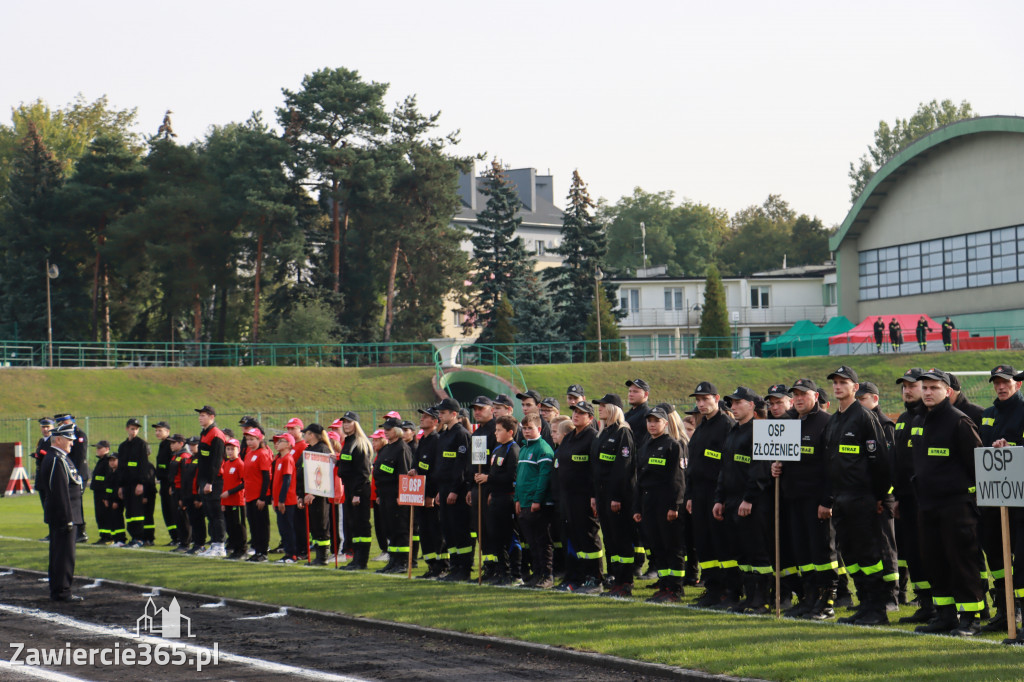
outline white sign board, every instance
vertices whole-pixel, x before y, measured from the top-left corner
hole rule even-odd
[[[335,498],[335,456],[331,454],[314,452],[303,451],[303,467],[305,490],[307,494],[330,498]]]
[[[487,436],[472,436],[472,464],[477,465],[486,465],[488,453],[487,450]]]
[[[1008,447],[1004,448],[975,448],[975,459],[977,503],[980,506],[1011,507],[1024,507],[1024,447]]]
[[[754,420],[753,425],[753,449],[752,460],[789,461],[799,461],[801,457],[801,422],[797,420]]]

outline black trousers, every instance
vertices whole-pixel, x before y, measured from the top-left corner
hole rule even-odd
[[[115,509],[115,502],[111,501],[111,506],[105,509],[104,522],[108,529],[108,537],[113,542],[126,542],[125,514],[123,501],[117,500]]]
[[[220,496],[223,489],[223,480],[218,478],[210,482],[212,489],[210,493],[203,493],[206,482],[200,480],[197,486],[203,501],[203,507],[206,517],[210,539],[210,543],[224,543],[226,530],[224,514]]]
[[[293,525],[293,535],[296,553],[299,556],[305,556],[308,550],[307,543],[309,539],[309,530],[306,519],[306,510],[295,505],[291,516]],[[300,496],[299,500],[301,503],[302,499]]]
[[[704,581],[710,589],[721,589],[725,587],[725,570],[736,566],[736,557],[730,555],[728,543],[720,523],[715,520],[712,514],[714,503],[714,484],[698,481],[693,489],[691,501],[692,512],[691,516],[694,533],[694,547]],[[730,562],[730,566],[723,566],[723,562]]]
[[[223,506],[222,510],[224,515],[227,535],[227,539],[225,547],[230,553],[241,553],[246,550],[247,536],[245,521],[245,507],[241,505],[233,505],[229,506]]]
[[[684,575],[685,559],[683,544],[683,522],[681,516],[670,522],[667,518],[668,510],[676,508],[674,496],[667,490],[654,489],[641,491],[640,510],[641,508],[643,534],[649,548],[653,553],[653,568],[658,571],[660,585],[666,589],[680,592]]]
[[[597,516],[593,512],[590,503],[591,496],[563,490],[560,496],[564,536],[569,541],[569,550],[566,555],[566,580],[581,581],[588,579],[601,580],[602,572],[602,559],[604,554],[599,534],[599,525]]]
[[[194,503],[202,499],[198,496],[187,499],[186,506],[187,511],[191,528],[192,546],[202,546],[206,544],[207,540],[207,514],[204,508],[205,504],[197,508]]]
[[[50,594],[50,598],[54,600],[66,600],[70,597],[75,565],[75,555],[77,531],[73,526],[69,531],[66,525],[49,524],[49,554],[48,575]]]
[[[553,510],[551,506],[541,505],[540,509],[535,512],[528,507],[522,507],[519,517],[519,527],[525,541],[528,545],[532,571],[534,575],[546,578],[552,576],[553,564],[553,547],[550,530]]]
[[[192,540],[192,530],[190,517],[187,508],[182,507],[182,497],[179,490],[177,489],[172,493],[172,498],[175,506],[176,514],[176,522],[178,529],[176,539],[179,546],[188,546]]]
[[[109,516],[109,508],[104,507],[100,492],[96,492],[93,497],[94,507],[94,514],[96,522],[97,530],[100,540],[111,541],[110,532],[107,521]]]
[[[993,586],[999,595],[1003,595],[1005,580],[1005,571],[1002,548],[1001,520],[999,507],[980,507],[980,530],[982,546],[989,569],[989,574],[993,581]],[[1011,508],[1010,514],[1011,551],[1014,557],[1013,586],[1019,597],[1024,595],[1024,531],[1024,510],[1017,508]],[[1001,604],[1001,596],[996,603]]]
[[[155,527],[153,512],[155,508],[155,500],[145,492],[141,495],[135,495],[135,485],[128,485],[125,489],[124,507],[127,530],[132,540],[153,541]],[[218,507],[219,505],[219,493],[218,495]]]
[[[386,525],[386,531],[389,543],[387,550],[392,562],[405,562],[410,551],[409,520],[410,507],[398,505],[398,486],[382,486],[378,485],[377,492],[377,503],[381,511],[381,516]]]
[[[461,567],[468,570],[472,567],[474,546],[470,533],[470,509],[463,495],[458,495],[456,501],[452,504],[447,503],[447,494],[442,491],[440,513],[442,529],[449,554],[450,564],[454,567]]]
[[[378,545],[382,552],[386,552],[390,544],[387,535],[387,521],[383,514],[382,507],[378,504],[374,503],[372,512],[373,516],[373,524],[374,534]],[[380,497],[378,491],[377,500]]]
[[[598,514],[602,534],[606,551],[610,559],[610,571],[617,584],[632,584],[635,564],[634,545],[635,523],[631,515],[633,501],[631,496],[618,501],[621,505],[619,512],[613,512],[610,507],[612,499],[606,490],[599,490],[597,494]]]
[[[445,550],[439,511],[439,507],[435,506],[417,507],[416,512],[419,527],[420,545],[424,560],[431,564],[438,562],[443,566],[448,566],[448,556]]]
[[[162,516],[170,536],[171,541],[176,543],[178,541],[177,536],[178,525],[177,520],[176,506],[173,497],[170,484],[161,484],[159,491],[159,496],[161,507]]]
[[[350,544],[355,558],[361,564],[365,564],[368,558],[373,539],[370,519],[372,511],[372,505],[370,501],[370,487],[368,483],[359,488],[342,481],[345,488],[345,499],[343,513],[345,521],[346,533],[352,534],[346,538],[346,544]],[[361,502],[357,505],[353,504],[353,497],[359,497]]]
[[[911,493],[900,497],[899,501],[900,517],[894,520],[894,525],[896,544],[898,551],[898,566],[909,575],[908,580],[915,590],[927,589],[930,584],[927,574],[927,565],[922,559],[920,551],[918,523],[918,508],[916,496]]]
[[[804,580],[804,585],[811,585],[821,588],[835,588],[838,582],[838,564],[834,535],[831,522],[827,519],[819,519],[817,515],[818,507],[818,499],[802,497],[800,498],[784,498],[782,507],[783,513],[784,532],[792,549],[794,560]]]
[[[975,503],[957,501],[929,510],[919,509],[919,522],[920,546],[922,557],[928,566],[933,599],[936,606],[953,605],[961,612],[979,612],[985,607],[985,587],[980,575],[981,570],[978,529],[979,513]]]
[[[884,607],[884,602],[889,596],[883,572],[884,568],[883,555],[885,551],[885,540],[882,526],[884,522],[892,523],[891,516],[887,519],[876,511],[877,502],[871,495],[847,496],[840,495],[835,499],[833,507],[833,519],[839,550],[848,573],[855,583],[861,603],[874,607]]]
[[[251,539],[251,546],[256,554],[266,555],[269,549],[270,529],[269,507],[265,505],[262,510],[258,508],[258,500],[253,500],[246,503],[245,508]]]
[[[506,575],[510,573],[510,549],[513,541],[515,513],[513,493],[491,493],[487,502],[484,517],[484,525],[485,531],[482,539],[483,545],[484,561],[490,561],[495,563],[499,572]]]
[[[748,574],[767,575],[773,573],[773,563],[768,541],[772,516],[769,512],[772,498],[769,494],[763,493],[757,499],[753,500],[750,514],[740,517],[737,511],[743,499],[735,498],[727,501],[725,507],[726,523],[730,524],[729,532],[734,535],[734,539],[739,567],[742,573]]]
[[[330,511],[330,504],[326,497],[314,496],[312,501],[307,505],[310,543],[310,547],[315,550],[322,548],[325,552],[330,545],[331,528]]]

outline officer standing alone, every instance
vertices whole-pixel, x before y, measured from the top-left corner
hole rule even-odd
[[[41,493],[45,499],[44,520],[49,526],[49,563],[48,568],[50,599],[54,601],[77,601],[83,598],[71,593],[75,564],[76,536],[75,526],[84,522],[81,509],[82,479],[68,454],[75,439],[74,425],[66,424],[59,427],[52,432],[47,454],[41,465],[39,479]]]

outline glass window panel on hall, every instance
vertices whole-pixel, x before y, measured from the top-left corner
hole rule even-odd
[[[1021,225],[858,252],[859,293],[861,301],[979,287],[1024,281],[1024,225]]]

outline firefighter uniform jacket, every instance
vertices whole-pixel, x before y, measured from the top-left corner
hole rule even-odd
[[[172,455],[171,450],[170,443],[166,438],[159,443],[156,458],[156,479],[160,484],[162,490],[169,485],[168,476],[169,467]],[[244,459],[243,455],[239,456]],[[170,483],[174,482],[171,479]]]
[[[626,504],[626,509],[630,508],[635,480],[634,459],[635,461],[634,441],[631,429],[621,425],[610,425],[593,438],[591,453],[591,461],[595,486],[608,499]]]
[[[125,493],[134,494],[135,485],[147,483],[150,466],[149,456],[150,452],[148,443],[137,435],[134,439],[127,439],[120,444],[117,451],[120,466],[125,469]],[[124,497],[128,499],[128,494]]]
[[[828,498],[828,460],[826,455],[824,434],[830,415],[815,405],[812,411],[799,418],[801,422],[801,457],[799,462],[786,462],[783,466],[783,474],[780,478],[780,487],[783,497],[787,499],[809,498],[817,500],[820,506],[828,506],[830,502]]]
[[[924,512],[952,502],[973,502],[975,490],[975,463],[974,450],[982,445],[976,427],[970,417],[952,406],[947,398],[927,412],[922,422],[922,433],[915,437],[913,447],[914,475],[913,480],[920,508]]]
[[[519,445],[513,440],[503,444],[499,443],[491,452],[489,459],[489,465],[487,469],[488,481],[482,488],[482,499],[486,500],[489,494],[498,495],[512,495],[515,491],[515,480],[520,450]]]
[[[847,409],[832,415],[825,431],[826,451],[829,461],[830,496],[871,496],[880,502],[887,496],[891,487],[889,462],[884,434],[877,418],[858,401],[854,400]]]
[[[381,488],[397,489],[399,484],[399,475],[405,475],[412,467],[412,455],[407,443],[400,438],[396,441],[387,443],[379,452],[373,466],[372,474],[377,486],[379,496]]]
[[[996,399],[991,407],[986,408],[982,414],[979,434],[984,447],[990,447],[995,440],[1005,439],[1010,446],[1024,444],[1024,396],[1018,391],[1005,400]]]
[[[952,406],[965,414],[975,423],[976,427],[980,428],[984,409],[980,406],[968,401],[964,393],[960,393]]]
[[[913,402],[905,402],[905,412],[900,415],[894,426],[895,442],[891,459],[894,482],[894,494],[897,499],[902,499],[913,495],[912,479],[914,471],[912,448],[913,444],[913,437],[920,432],[922,421],[926,410],[921,400]]]
[[[44,513],[44,522],[53,526],[62,527],[82,524],[84,522],[81,505],[82,489],[82,480],[68,454],[50,445],[40,468],[39,484],[45,498]]]
[[[100,500],[104,499],[104,495],[108,492],[107,488],[111,487],[111,472],[109,459],[109,455],[104,455],[98,459],[94,467],[91,480],[89,486],[95,497]],[[116,497],[116,488],[109,492],[115,492]]]
[[[722,463],[714,498],[716,503],[725,503],[729,500],[739,500],[754,504],[767,489],[771,479],[770,462],[766,460],[752,460],[753,442],[753,418],[743,424],[736,423],[729,432],[724,445]]]
[[[646,426],[646,417],[650,410],[648,403],[644,403],[633,407],[625,413],[625,420],[630,426],[633,436],[634,447],[638,451],[649,438],[649,433]]]
[[[571,430],[563,439],[555,453],[555,467],[558,471],[559,490],[568,495],[591,497],[595,496],[593,481],[592,468],[590,460],[592,446],[596,435],[593,429],[585,428],[581,431]]]
[[[686,446],[672,438],[667,432],[656,438],[649,439],[641,449],[637,459],[636,489],[633,501],[633,514],[642,513],[642,501],[643,493],[654,493],[659,495],[660,499],[667,501],[669,509],[673,508],[678,512],[684,511],[685,478],[680,464],[686,457]]]
[[[485,423],[480,423],[472,434],[472,436],[484,436],[487,440],[487,451],[488,457],[498,443],[495,432],[496,423],[493,418]]]
[[[428,499],[437,496],[436,464],[438,452],[437,447],[440,438],[435,430],[421,438],[415,456],[415,468],[418,475],[426,476],[426,485],[425,494]]]
[[[718,481],[726,438],[736,421],[720,409],[710,418],[702,417],[690,440],[688,448],[689,457],[686,472],[686,500],[692,499],[693,491],[699,487],[714,491]]]
[[[458,422],[440,433],[437,445],[438,454],[436,459],[438,491],[444,499],[452,492],[462,497],[470,489],[471,469],[470,436],[467,430]]]
[[[336,465],[336,474],[340,477],[347,492],[351,495],[359,495],[369,483],[372,468],[373,456],[372,449],[368,451],[355,449],[356,438],[354,434],[345,438]],[[407,473],[408,469],[400,473]]]
[[[88,457],[88,439],[86,434],[76,424],[74,438],[68,456],[76,468],[83,481],[88,480],[89,476]]]
[[[224,456],[226,438],[221,430],[214,424],[201,431],[199,449],[199,461],[198,478],[203,484],[214,483],[220,478],[220,471]]]

